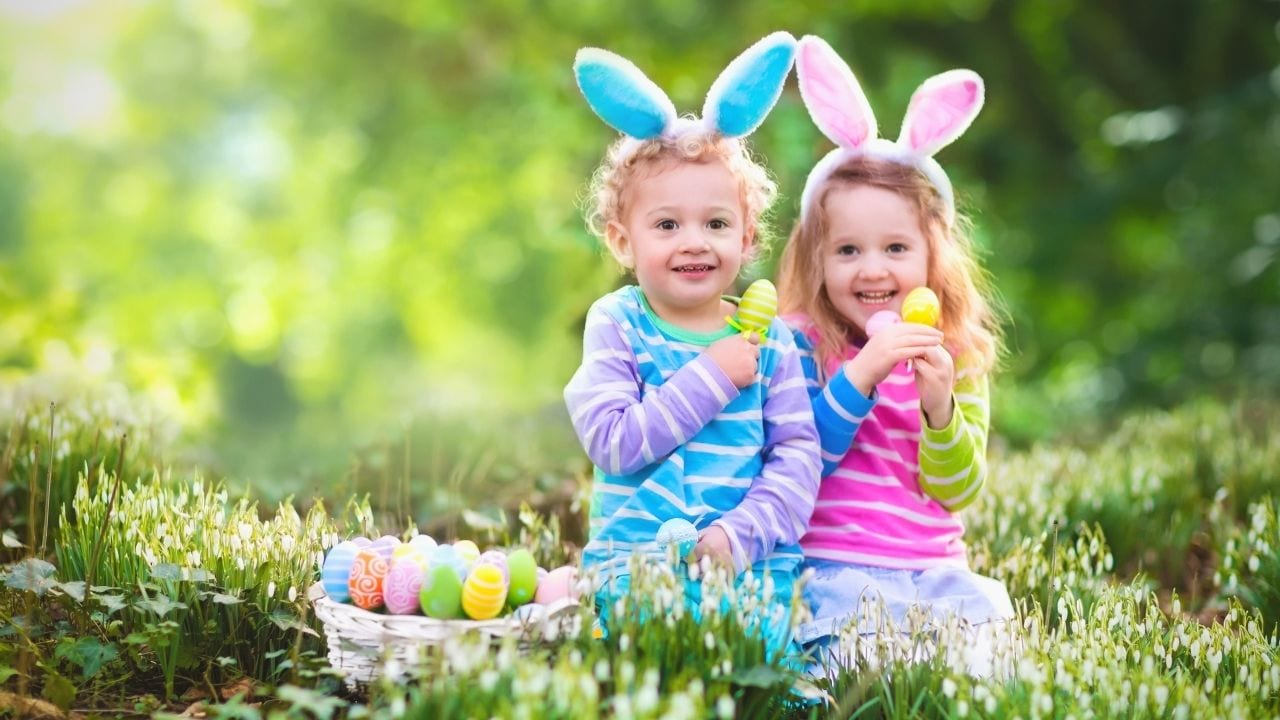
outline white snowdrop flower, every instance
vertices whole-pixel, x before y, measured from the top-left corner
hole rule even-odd
[[[620,668],[620,675],[621,685],[628,686],[634,681],[635,675],[635,669],[634,664],[629,661],[624,661]]]
[[[289,602],[292,603],[296,601],[297,595],[297,590],[296,586],[290,586],[287,597]]]
[[[267,588],[266,593],[266,597],[273,599],[276,588],[276,584],[274,580],[269,582]]]
[[[244,522],[238,523],[238,532],[242,540],[248,541],[251,537],[253,528],[250,524]]]
[[[723,720],[729,720],[734,717],[735,704],[732,698],[728,694],[720,696],[716,703],[716,708],[717,716]]]
[[[984,701],[984,709],[988,715],[994,714],[998,706],[997,699],[992,695],[988,695]]]
[[[958,717],[967,717],[969,710],[969,703],[962,699],[956,703],[955,710]]]
[[[598,682],[605,682],[609,676],[609,665],[607,661],[603,659],[599,659],[594,666],[594,676]]]
[[[705,647],[709,650],[714,650],[715,646],[715,640],[713,634],[709,631],[704,634],[704,641]]]
[[[1168,700],[1169,694],[1169,690],[1167,686],[1163,685],[1155,686],[1153,693],[1154,698],[1159,709],[1163,710]]]
[[[954,698],[957,690],[957,685],[952,678],[949,677],[944,679],[942,685],[942,690],[945,697],[950,698]]]

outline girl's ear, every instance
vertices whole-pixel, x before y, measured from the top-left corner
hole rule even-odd
[[[818,128],[840,148],[855,149],[877,136],[876,121],[869,102],[850,68],[826,42],[817,36],[807,35],[799,41],[796,63],[798,82],[803,101]]]
[[[930,157],[956,139],[968,128],[979,112],[984,102],[985,90],[981,77],[971,70],[959,69],[945,72],[927,79],[913,94],[903,124],[898,143],[926,157]]]
[[[659,137],[676,119],[676,111],[668,96],[634,64],[618,55],[598,48],[583,48],[575,55],[574,72],[579,88],[594,112],[609,125],[625,135],[643,140]]]
[[[634,270],[635,265],[634,258],[634,252],[625,228],[618,221],[610,221],[605,228],[605,238],[607,246],[617,262],[628,270]]]
[[[702,113],[704,122],[728,137],[741,137],[749,134],[759,127],[779,98],[795,57],[796,39],[786,31],[777,31],[758,41],[732,61],[719,76],[709,90]]]

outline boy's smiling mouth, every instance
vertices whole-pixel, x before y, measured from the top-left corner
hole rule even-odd
[[[687,264],[676,266],[673,270],[677,272],[693,274],[709,272],[715,269],[715,266],[706,264]]]

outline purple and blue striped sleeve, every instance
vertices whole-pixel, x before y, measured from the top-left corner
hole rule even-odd
[[[610,475],[626,475],[637,471],[667,456],[699,431],[741,392],[705,353],[675,372],[661,386],[650,386],[642,393],[634,352],[619,322],[597,307],[593,307],[588,314],[584,336],[583,361],[565,389],[564,396],[573,426],[586,453],[597,467]]]
[[[735,568],[739,572],[761,560],[780,545],[796,544],[805,532],[815,504],[821,469],[818,440],[805,379],[796,349],[788,332],[776,332],[780,358],[769,383],[763,410],[765,430],[764,464],[741,503],[712,524],[725,530],[733,550]]]

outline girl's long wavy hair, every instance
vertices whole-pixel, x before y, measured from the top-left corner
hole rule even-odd
[[[782,255],[779,267],[780,312],[807,314],[819,334],[814,353],[819,373],[825,376],[829,362],[843,357],[849,344],[865,342],[865,332],[847,321],[832,304],[824,289],[824,246],[830,227],[825,201],[834,190],[869,185],[896,193],[914,207],[928,245],[928,286],[938,295],[942,309],[938,327],[944,334],[946,344],[956,356],[964,356],[969,368],[985,373],[996,369],[1001,352],[1001,331],[997,304],[990,278],[976,258],[969,220],[958,213],[954,224],[948,229],[943,201],[930,182],[915,168],[894,162],[859,156],[839,166],[819,188],[808,213],[797,222]]]

